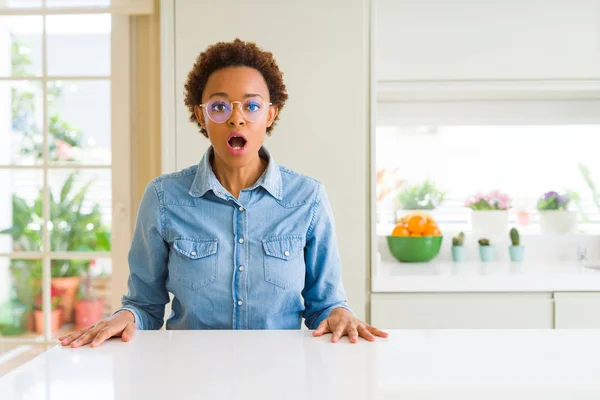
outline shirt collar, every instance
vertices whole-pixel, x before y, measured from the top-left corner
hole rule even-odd
[[[189,193],[192,197],[203,197],[210,189],[214,192],[220,192],[224,190],[213,172],[210,161],[214,154],[214,150],[211,145],[204,154],[198,165],[194,179],[190,188]],[[261,186],[271,194],[275,199],[282,200],[282,180],[279,168],[274,159],[266,148],[262,146],[259,151],[259,156],[268,160],[268,165],[266,170],[257,181],[250,189]]]

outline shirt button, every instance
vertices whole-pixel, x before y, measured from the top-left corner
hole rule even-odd
[[[194,251],[192,251],[191,254],[192,256],[196,256],[197,253]]]
[[[289,257],[290,254],[289,251],[285,251],[284,254],[286,257]]]
[[[240,238],[239,241],[240,245],[242,243],[244,243],[244,239],[242,238]]]
[[[243,305],[243,301],[239,300],[237,304],[240,306]]]
[[[245,269],[244,266],[240,266],[239,269],[239,271],[243,271]]]
[[[243,206],[240,206],[239,209],[239,211],[243,212],[245,210]]]

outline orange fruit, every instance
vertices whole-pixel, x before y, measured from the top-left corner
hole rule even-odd
[[[412,233],[417,233],[421,234],[424,232],[427,225],[427,220],[424,216],[418,215],[413,215],[408,219],[407,224],[408,230]]]
[[[406,226],[402,225],[398,225],[393,229],[392,234],[392,236],[409,236],[410,234]]]
[[[411,233],[410,236],[413,237],[419,237],[424,236],[420,233]]]
[[[430,223],[429,225],[428,223],[423,233],[423,236],[441,236],[441,232],[439,228],[435,225]]]

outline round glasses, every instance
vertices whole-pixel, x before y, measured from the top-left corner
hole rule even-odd
[[[230,102],[222,99],[216,99],[200,105],[204,110],[209,119],[217,123],[224,123],[229,119],[232,113],[234,104],[239,104],[244,119],[250,122],[256,122],[266,115],[266,112],[271,104],[261,99],[248,99],[243,102],[237,101]]]

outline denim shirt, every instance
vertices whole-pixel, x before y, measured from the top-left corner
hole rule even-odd
[[[166,305],[170,301],[169,292],[173,294],[172,311],[166,323],[166,329],[300,329],[303,317],[308,329],[315,329],[336,307],[348,308],[341,278],[341,267],[332,211],[324,186],[320,183],[276,164],[273,158],[263,146],[259,154],[268,161],[268,168],[253,186],[242,190],[237,199],[225,190],[212,171],[210,160],[214,151],[210,146],[199,164],[175,173],[160,176],[148,184],[141,201],[132,242],[128,257],[130,271],[127,294],[122,298],[122,309],[130,310],[134,315],[137,329],[161,329]]]

